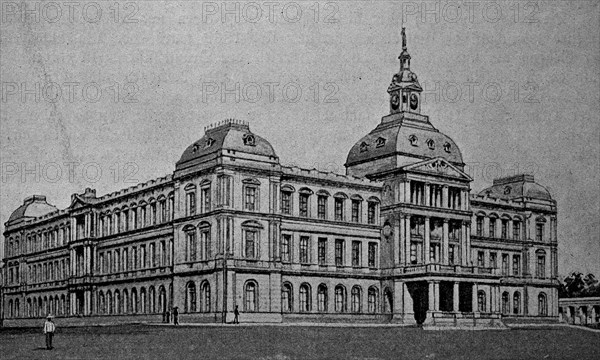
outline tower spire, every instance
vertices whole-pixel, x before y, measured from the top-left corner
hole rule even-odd
[[[407,45],[406,38],[405,27],[402,27],[401,35],[402,37],[402,50],[405,51],[407,50]]]
[[[398,58],[400,61],[400,72],[411,69],[410,68],[410,61],[411,57],[408,52],[407,49],[407,45],[405,27],[402,27],[401,35],[402,39],[402,51],[399,57]]]

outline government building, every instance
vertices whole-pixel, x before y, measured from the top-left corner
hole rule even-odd
[[[5,326],[39,325],[40,319],[52,313],[62,323],[160,322],[168,311],[177,306],[180,322],[232,322],[234,308],[239,307],[242,322],[382,322],[445,327],[503,327],[508,322],[558,321],[556,200],[528,174],[496,179],[487,189],[473,193],[458,144],[434,127],[421,108],[422,87],[411,67],[403,29],[403,50],[399,57],[400,67],[388,87],[390,111],[369,134],[362,137],[349,151],[343,175],[282,165],[270,142],[251,131],[247,122],[229,119],[205,128],[203,137],[185,149],[172,174],[99,197],[92,188],[72,195],[70,207],[58,210],[41,195],[29,196],[5,223],[2,307]]]

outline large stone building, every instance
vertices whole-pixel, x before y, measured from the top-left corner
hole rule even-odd
[[[502,326],[503,321],[518,319],[554,320],[558,319],[557,272],[556,201],[529,174],[495,180],[492,187],[471,195],[471,178],[465,173],[462,155],[456,143],[433,126],[428,116],[421,114],[421,86],[412,71],[404,37],[399,69],[389,86],[390,114],[383,117],[377,127],[353,146],[346,160],[347,175],[343,175],[283,166],[269,142],[251,131],[247,123],[231,119],[206,128],[202,138],[186,148],[171,175],[99,197],[93,189],[72,196],[70,207],[60,210],[47,203],[45,196],[33,195],[11,214],[5,225],[4,316],[6,325],[24,325],[48,314],[91,322],[158,321],[167,310],[177,305],[183,322],[230,322],[234,308],[238,305],[244,322],[323,321],[422,323],[429,325]]]

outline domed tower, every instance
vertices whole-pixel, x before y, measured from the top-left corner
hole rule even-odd
[[[421,98],[422,88],[415,73],[410,70],[411,57],[407,50],[405,29],[402,28],[402,51],[399,57],[400,63],[399,72],[393,75],[391,83],[388,88],[390,108],[390,114],[383,117],[380,124],[372,131],[356,143],[349,152],[346,163],[347,174],[360,177],[379,177],[389,172],[407,165],[429,159],[442,158],[460,170],[464,170],[464,165],[461,152],[453,140],[436,129],[430,122],[428,116],[421,114]]]

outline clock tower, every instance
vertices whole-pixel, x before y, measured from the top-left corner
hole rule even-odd
[[[422,88],[417,79],[417,75],[410,71],[410,63],[411,57],[407,50],[405,28],[403,27],[401,32],[402,38],[402,52],[398,58],[400,61],[400,71],[394,75],[391,83],[388,88],[388,92],[390,96],[390,113],[394,114],[402,112],[408,112],[420,114],[421,108],[421,96]]]

